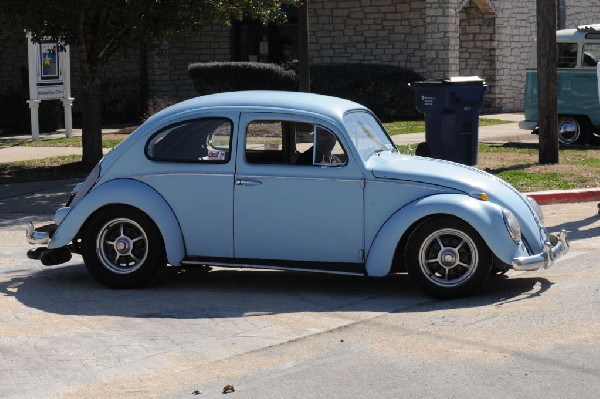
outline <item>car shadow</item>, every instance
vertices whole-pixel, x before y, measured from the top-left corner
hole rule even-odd
[[[600,235],[600,218],[596,213],[595,215],[584,218],[580,220],[575,220],[560,224],[545,227],[551,232],[557,232],[561,230],[565,230],[568,232],[568,236],[570,241],[581,239],[596,237]]]
[[[427,312],[435,310],[480,307],[523,300],[543,294],[552,284],[544,278],[521,275],[511,277],[493,276],[476,294],[466,298],[444,301],[432,299],[415,288],[406,274],[399,274],[383,278],[272,271],[220,269],[207,273],[192,269],[179,273],[174,269],[167,270],[153,285],[141,289],[117,290],[106,288],[95,280],[87,271],[83,264],[45,269],[24,277],[15,277],[0,284],[0,295],[13,297],[25,306],[45,312],[64,315],[99,316],[115,316],[131,318],[162,318],[185,319],[241,317],[247,316],[307,312]]]

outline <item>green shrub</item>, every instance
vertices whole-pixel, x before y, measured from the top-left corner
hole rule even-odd
[[[196,63],[189,66],[188,70],[196,89],[200,95],[213,94],[211,93],[246,90],[277,90],[298,91],[298,84],[296,74],[292,71],[286,69],[278,65],[252,62],[211,62],[209,63]]]
[[[345,98],[367,106],[384,121],[391,120],[422,118],[421,114],[415,108],[414,92],[407,84],[416,81],[423,80],[422,76],[411,70],[394,66],[384,65],[352,64],[320,64],[311,66],[311,91],[315,93]],[[281,90],[298,91],[298,79],[297,72],[272,64],[244,62],[214,62],[212,63],[197,63],[189,66],[189,73],[199,94],[203,95],[221,92],[244,90]]]
[[[0,130],[5,133],[20,134],[31,134],[31,116],[29,106],[27,102],[27,97],[20,93],[10,92],[0,96]],[[62,127],[63,113],[63,106],[61,101],[57,100],[45,100],[40,103],[38,114],[39,129],[41,133],[49,132],[53,132]]]
[[[423,80],[422,76],[411,70],[400,67],[385,65],[351,64],[320,64],[311,66],[311,91],[316,93],[334,96],[348,99],[364,105],[371,109],[378,117],[385,121],[394,120],[421,118],[422,116],[415,108],[414,92],[407,84],[416,81]]]

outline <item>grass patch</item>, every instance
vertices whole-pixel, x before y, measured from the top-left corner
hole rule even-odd
[[[17,183],[34,181],[55,180],[74,178],[84,178],[92,169],[83,165],[81,161],[82,157],[78,155],[66,156],[55,157],[38,160],[7,163],[0,163],[0,184]]]
[[[71,138],[43,139],[35,141],[29,140],[23,140],[12,142],[5,144],[5,146],[12,147],[18,146],[27,147],[82,147],[82,141],[81,137],[73,137]],[[123,140],[127,136],[123,136],[123,139],[102,139],[102,148],[113,148]]]
[[[479,119],[479,126],[489,126],[507,124],[513,123],[515,122],[498,119],[490,118],[483,118],[483,117]]]
[[[398,121],[386,123],[383,123],[384,128],[385,128],[389,135],[416,133],[425,132],[425,120],[411,120],[409,121]],[[489,126],[503,124],[514,123],[514,122],[497,119],[489,118],[480,118],[479,121],[480,126]]]
[[[538,146],[535,144],[514,144],[508,143],[506,144],[479,144],[478,149],[479,153],[488,153],[492,154],[497,153],[509,153],[516,154],[533,155],[537,155],[539,152]]]
[[[383,123],[384,128],[385,128],[389,135],[405,134],[414,133],[425,132],[425,121],[394,121],[396,122]]]
[[[506,170],[495,173],[495,175],[508,182],[520,191],[536,191],[547,190],[550,186],[554,189],[572,189],[576,188],[575,184],[565,179],[563,175],[557,172],[544,172],[546,173],[533,172],[525,170]]]

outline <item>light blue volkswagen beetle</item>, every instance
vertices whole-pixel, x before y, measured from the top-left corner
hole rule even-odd
[[[242,268],[260,268],[375,276],[407,271],[413,282],[428,294],[442,299],[467,295],[482,285],[493,271],[546,269],[569,248],[566,233],[547,234],[539,205],[502,180],[477,169],[445,161],[401,155],[375,116],[364,106],[342,99],[306,93],[252,91],[216,94],[192,99],[172,106],[151,117],[98,164],[83,183],[78,185],[66,206],[56,211],[54,224],[26,229],[30,244],[48,245],[28,252],[47,266],[66,262],[72,252],[81,253],[88,270],[105,285],[117,288],[136,287],[150,282],[164,266],[205,265]]]

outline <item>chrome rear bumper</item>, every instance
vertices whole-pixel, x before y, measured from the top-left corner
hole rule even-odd
[[[32,222],[29,222],[26,227],[26,237],[28,242],[33,245],[43,245],[48,244],[53,234],[57,227],[56,224],[52,223],[42,226],[37,229],[34,226]]]
[[[548,234],[546,242],[544,244],[544,248],[541,253],[525,257],[515,258],[512,263],[513,269],[520,271],[533,271],[543,267],[545,269],[550,268],[557,259],[568,252],[569,248],[569,244],[566,231],[562,230],[558,235]]]

